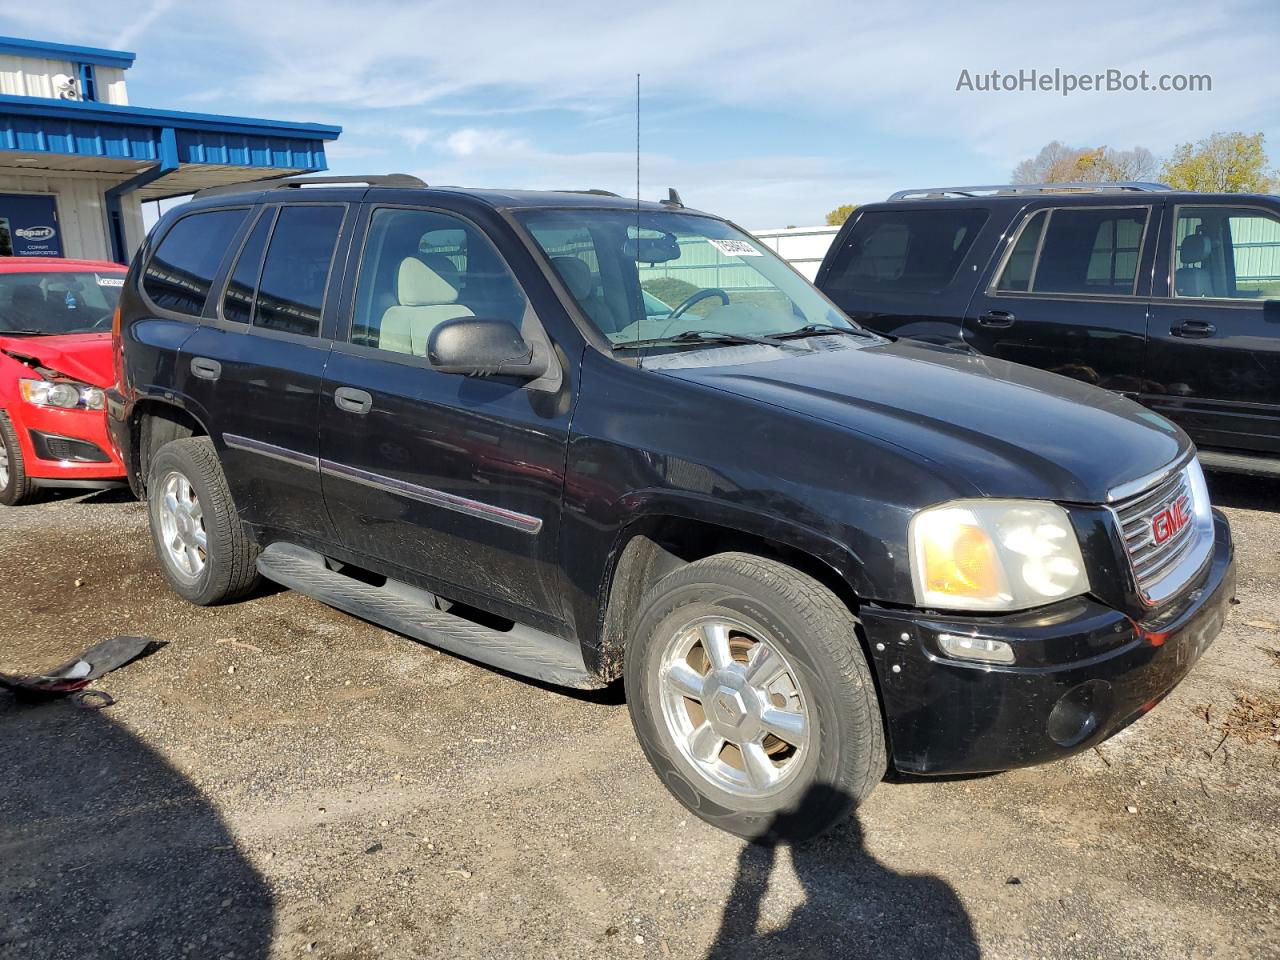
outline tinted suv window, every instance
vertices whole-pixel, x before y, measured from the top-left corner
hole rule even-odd
[[[268,208],[259,218],[244,245],[238,259],[223,299],[222,314],[224,319],[245,324],[250,322],[263,254],[274,217],[274,211]]]
[[[319,334],[322,307],[335,247],[345,211],[341,206],[288,205],[280,208],[261,273],[253,318],[254,326],[310,336]]]
[[[1176,297],[1243,299],[1263,299],[1280,297],[1280,219],[1267,211],[1236,207],[1179,207],[1176,224],[1174,258],[1174,293]]]
[[[1039,254],[1031,274],[1031,291],[1035,293],[1129,295],[1134,295],[1138,264],[1147,217],[1147,208],[1079,208],[1056,208],[1049,213]]]
[[[164,236],[148,264],[143,277],[143,287],[148,297],[157,305],[176,312],[198,317],[202,312],[214,277],[233,236],[246,215],[246,210],[214,210],[180,218]]]
[[[470,316],[506,320],[519,328],[527,303],[515,280],[488,240],[472,225],[451,215],[425,210],[381,208],[373,212],[361,265],[350,341],[397,353],[425,356],[428,337],[435,327],[446,320]]]
[[[920,292],[940,290],[950,284],[988,215],[984,210],[947,209],[906,211],[878,210],[865,212],[859,218],[833,262],[824,287],[828,293]]]

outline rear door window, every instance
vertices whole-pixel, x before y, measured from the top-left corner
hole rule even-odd
[[[1180,206],[1177,213],[1174,254],[1174,295],[1180,298],[1262,300],[1280,297],[1280,218],[1265,210],[1236,207]]]
[[[257,327],[307,336],[319,335],[323,303],[334,254],[346,207],[335,205],[286,205],[281,208],[271,235],[258,286],[252,322]]]
[[[264,251],[274,218],[274,210],[269,208],[262,213],[253,228],[239,255],[223,298],[222,315],[225,320],[246,324],[250,324]]]
[[[948,286],[955,277],[988,215],[982,209],[947,209],[943,210],[874,210],[861,214],[833,261],[823,289],[830,294],[851,293],[915,293],[940,291]]]
[[[996,287],[997,291],[1076,295],[1134,296],[1136,292],[1136,280],[1148,216],[1147,207],[1117,208],[1072,207],[1041,211],[1032,216],[1020,233],[1004,266]]]
[[[145,269],[142,282],[145,293],[156,306],[193,317],[201,316],[214,278],[231,241],[247,213],[244,209],[211,211],[192,214],[178,220],[164,236]]]

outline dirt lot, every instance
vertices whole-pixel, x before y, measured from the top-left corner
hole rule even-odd
[[[1280,957],[1280,743],[1268,729],[1280,693],[1280,485],[1216,476],[1211,485],[1235,525],[1240,561],[1239,607],[1191,677],[1151,715],[1102,747],[1066,762],[984,778],[884,783],[845,828],[792,854],[749,847],[685,814],[651,774],[634,740],[619,692],[573,697],[472,666],[289,593],[274,593],[219,611],[190,608],[167,591],[153,563],[142,506],[115,495],[63,499],[0,514],[0,669],[48,667],[117,632],[153,635],[169,646],[96,684],[118,701],[100,712],[65,704],[25,708],[0,694],[0,956],[17,958],[514,957],[1094,958]]]

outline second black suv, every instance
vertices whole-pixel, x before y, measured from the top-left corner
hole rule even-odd
[[[1213,510],[1189,438],[1171,423],[1114,394],[1019,365],[876,334],[855,326],[798,273],[731,223],[670,202],[644,204],[598,193],[524,193],[435,188],[394,176],[297,190],[295,181],[207,193],[165,215],[135,259],[123,292],[117,342],[121,382],[109,397],[113,434],[148,510],[158,558],[174,590],[199,605],[243,597],[261,575],[448,651],[554,684],[590,689],[623,678],[636,733],[664,783],[696,815],[741,835],[769,840],[802,838],[834,823],[893,766],[918,773],[998,770],[1085,750],[1145,713],[1182,678],[1219,630],[1235,585],[1228,523]]]
[[[1280,196],[1179,193],[1155,183],[958,187],[900,191],[887,202],[860,207],[835,239],[816,278],[817,286],[855,320],[880,332],[966,347],[987,355],[1043,368],[1126,394],[1173,420],[1190,434],[1207,466],[1280,476]]]

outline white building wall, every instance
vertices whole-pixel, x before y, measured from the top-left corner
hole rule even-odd
[[[814,226],[752,231],[753,235],[765,245],[771,248],[809,279],[813,280],[821,263],[840,228],[836,226]]]
[[[101,66],[96,66],[95,70],[98,96],[100,102],[116,105],[128,105],[128,99],[125,78],[125,70],[121,68]]]
[[[74,62],[7,55],[0,55],[0,94],[14,96],[56,98],[53,78],[60,73],[78,78],[78,68]],[[99,102],[127,105],[127,97],[123,69],[95,65],[95,76]]]
[[[30,174],[15,174],[7,170],[0,170],[0,193],[52,194],[56,199],[59,229],[65,257],[72,258],[112,260],[105,211],[104,192],[125,178],[67,172],[47,176],[34,171]],[[127,249],[131,252],[136,250],[145,236],[141,206],[136,194],[126,194],[122,200]]]

